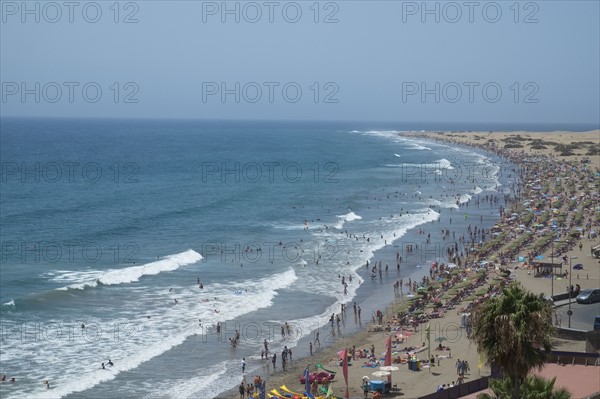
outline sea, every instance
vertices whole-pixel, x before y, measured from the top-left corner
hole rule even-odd
[[[460,125],[313,122],[2,118],[1,125],[1,155],[0,373],[17,381],[0,384],[1,398],[198,398],[215,398],[236,387],[242,379],[241,358],[246,358],[246,374],[268,376],[272,366],[260,356],[266,339],[271,352],[280,353],[285,345],[293,351],[295,361],[307,362],[308,345],[319,331],[321,346],[334,345],[338,337],[351,333],[372,320],[373,313],[395,298],[391,285],[399,279],[418,279],[427,274],[432,261],[446,261],[446,248],[458,240],[441,240],[441,228],[450,226],[459,233],[471,224],[488,228],[498,220],[498,209],[513,192],[517,176],[513,165],[495,155],[480,150],[401,136],[405,131],[461,129]],[[332,314],[339,314],[343,303],[349,307],[339,326],[328,322]],[[354,301],[363,308],[360,320],[352,312]],[[382,273],[371,273],[372,266],[381,264]],[[240,339],[234,348],[230,343],[238,334]],[[425,243],[425,231],[432,236],[429,244]]]

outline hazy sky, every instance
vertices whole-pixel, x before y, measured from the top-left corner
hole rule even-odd
[[[96,1],[21,2],[1,0],[1,116],[65,116],[263,119],[508,122],[521,123],[599,123],[600,98],[600,10],[598,1],[497,1],[418,2],[406,1],[216,1]]]

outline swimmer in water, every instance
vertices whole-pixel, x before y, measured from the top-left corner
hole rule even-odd
[[[114,363],[109,359],[107,364],[111,366],[114,366]]]

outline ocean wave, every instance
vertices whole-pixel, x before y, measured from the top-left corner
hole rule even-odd
[[[455,169],[452,165],[451,161],[443,158],[432,163],[410,163],[388,164],[384,165],[387,167],[410,168],[426,168],[426,170],[433,170],[437,173],[441,174],[441,169],[453,170]]]
[[[202,255],[191,249],[180,253],[171,255],[159,260],[138,266],[133,266],[120,269],[114,269],[106,271],[88,271],[64,272],[60,275],[52,278],[53,281],[60,282],[68,281],[74,283],[67,286],[56,289],[58,290],[79,289],[79,290],[100,285],[114,285],[131,283],[138,281],[141,277],[151,275],[156,275],[162,272],[176,271],[179,267],[195,263],[203,259]]]
[[[424,146],[416,143],[410,143],[411,147],[408,149],[413,150],[431,150],[431,148],[427,147]]]
[[[359,132],[364,135],[383,138],[397,143],[401,142],[405,142],[403,141],[407,140],[399,135],[400,131],[392,130],[369,130],[371,131],[367,131]]]
[[[473,197],[469,194],[461,194],[458,201],[462,204],[468,202]]]
[[[184,289],[177,292],[180,304],[159,308],[154,308],[151,312],[143,313],[144,319],[138,312],[148,302],[155,303],[160,294],[153,289],[147,289],[144,296],[137,298],[137,306],[132,309],[133,313],[126,318],[107,321],[98,319],[88,322],[88,326],[126,325],[135,326],[137,333],[126,339],[102,339],[102,358],[111,358],[116,365],[103,369],[99,368],[97,340],[76,340],[68,345],[53,345],[40,347],[38,342],[28,342],[24,344],[14,341],[8,343],[3,358],[7,365],[18,361],[34,350],[42,358],[46,359],[47,369],[35,369],[36,374],[45,374],[44,379],[52,380],[54,388],[49,391],[42,386],[18,393],[13,397],[24,398],[59,398],[73,393],[87,390],[101,383],[115,379],[120,373],[132,370],[183,343],[189,338],[207,331],[190,322],[190,315],[200,318],[205,326],[211,326],[219,322],[223,323],[257,310],[271,306],[278,290],[290,287],[298,278],[293,268],[261,278],[254,278],[234,283],[216,283],[205,286],[200,295],[197,287]],[[202,385],[192,383],[182,391],[187,395],[191,395],[193,390]],[[236,291],[244,290],[244,295],[235,295]],[[25,373],[34,373],[24,367],[21,371]],[[76,365],[71,362],[75,355],[78,360]],[[207,302],[201,299],[205,296],[211,300]],[[152,314],[146,322],[145,315]],[[61,324],[61,319],[51,322]],[[124,335],[128,331],[119,331]]]
[[[235,379],[236,385],[240,377],[232,375],[228,369],[233,368],[233,361],[223,361],[214,365],[212,374],[197,376],[192,378],[178,379],[152,387],[154,391],[156,391],[159,396],[166,395],[167,398],[182,399],[200,397],[213,397],[220,393],[223,385],[229,385],[223,379]],[[239,367],[237,360],[234,365]]]
[[[277,229],[292,231],[295,230],[305,230],[308,225],[309,224],[294,224],[274,223],[270,223],[269,225],[274,228]]]
[[[362,217],[356,214],[352,211],[350,211],[350,212],[344,215],[337,215],[338,219],[336,223],[333,227],[337,229],[342,229],[345,222],[349,222],[362,219]]]
[[[441,159],[436,161],[433,164],[441,168],[446,169],[450,169],[450,170],[454,169],[450,161],[444,158]]]

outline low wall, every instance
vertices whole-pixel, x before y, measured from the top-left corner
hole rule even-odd
[[[565,293],[559,294],[555,294],[552,298],[554,302],[560,301],[563,300],[568,300],[569,296],[569,293],[567,292]],[[575,295],[571,298],[574,300],[575,299]]]
[[[445,391],[437,392],[424,396],[423,396],[418,399],[456,399],[470,394],[476,392],[481,391],[489,387],[489,377],[486,376],[475,380],[466,382],[462,384],[443,390]]]
[[[596,353],[569,352],[566,351],[552,351],[547,360],[547,363],[569,364],[588,365],[595,365],[600,366],[600,354]]]
[[[587,331],[584,330],[572,329],[565,327],[557,327],[557,336],[560,338],[569,340],[584,341],[586,340]]]
[[[600,353],[600,330],[593,330],[586,333],[586,352],[591,353]]]

